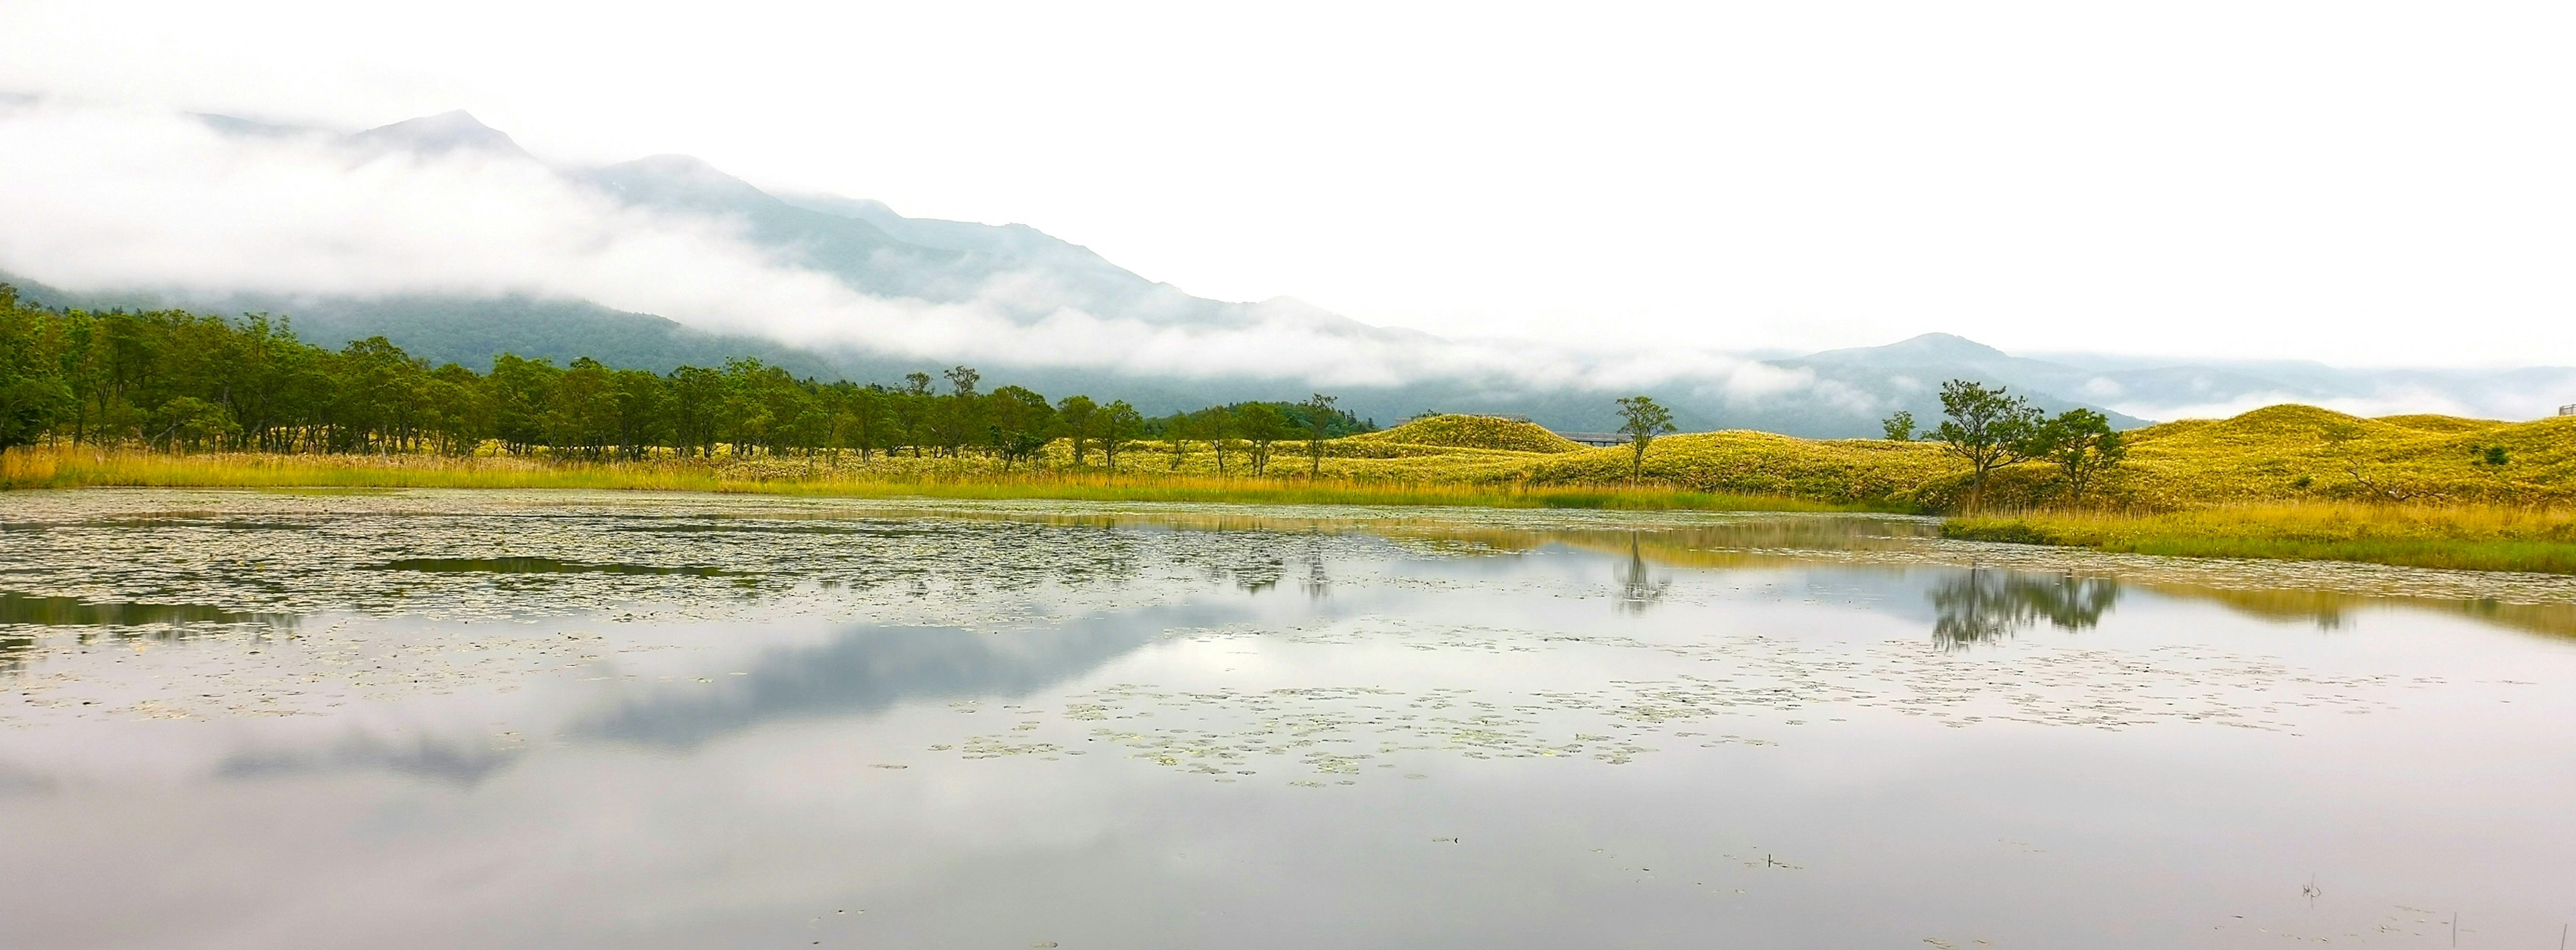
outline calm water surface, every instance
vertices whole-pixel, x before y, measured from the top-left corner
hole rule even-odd
[[[2561,579],[2334,566],[2163,561],[1939,541],[1916,519],[1044,504],[865,503],[628,494],[92,492],[0,494],[0,947],[2274,947],[2295,944],[2554,948],[2576,909],[2576,585]]]

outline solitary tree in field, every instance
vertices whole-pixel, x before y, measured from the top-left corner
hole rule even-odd
[[[2119,465],[2125,458],[2127,448],[2121,434],[2111,428],[2106,417],[2088,409],[2076,408],[2038,425],[2030,441],[2029,452],[2059,467],[2068,480],[2070,501],[2080,501],[2087,486],[2097,475]]]
[[[1142,416],[1125,400],[1116,400],[1098,409],[1096,425],[1102,436],[1106,464],[1111,471],[1116,471],[1118,453],[1124,442],[1134,437],[1142,422]]]
[[[2032,458],[2041,419],[2040,412],[2021,397],[2008,395],[2004,386],[1989,390],[1979,382],[1954,379],[1943,384],[1939,398],[1947,418],[1931,433],[1943,442],[1945,450],[1972,465],[1971,508],[1981,500],[1983,484],[1993,468]]]
[[[1676,431],[1670,412],[1650,397],[1641,395],[1618,399],[1622,424],[1617,432],[1629,436],[1632,449],[1632,483],[1641,478],[1643,459],[1651,442],[1658,436]]]
[[[1310,457],[1310,478],[1319,475],[1324,441],[1334,414],[1335,397],[1317,393],[1299,406],[1307,417],[1307,446]]]
[[[1893,441],[1913,441],[1916,425],[1915,418],[1911,412],[1906,410],[1900,410],[1881,422],[1886,439]]]

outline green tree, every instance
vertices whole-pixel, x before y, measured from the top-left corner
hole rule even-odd
[[[896,392],[889,406],[908,446],[916,459],[921,457],[921,451],[932,408],[931,377],[925,373],[915,372],[906,374],[904,386]]]
[[[1143,422],[1142,416],[1125,400],[1116,400],[1099,409],[1096,422],[1102,438],[1106,466],[1113,472],[1117,469],[1117,457],[1125,442],[1136,435]]]
[[[573,361],[558,379],[547,408],[545,427],[548,442],[559,451],[573,451],[594,459],[601,457],[605,448],[614,438],[616,417],[611,373],[605,365],[587,356]]]
[[[1014,460],[1034,458],[1052,436],[1056,425],[1056,414],[1042,395],[1019,386],[1002,386],[984,398],[987,404],[984,410],[990,448],[1003,460],[1005,472],[1009,470]]]
[[[150,441],[163,450],[184,453],[197,450],[211,443],[219,443],[227,436],[238,432],[238,426],[223,406],[192,396],[175,396],[164,401],[151,415],[153,430]]]
[[[60,353],[48,353],[58,345],[46,342],[53,324],[31,308],[20,308],[15,287],[0,283],[0,450],[34,444],[75,406],[71,390],[58,376],[63,363]]]
[[[1226,470],[1226,451],[1236,431],[1236,415],[1224,407],[1216,406],[1199,410],[1191,414],[1192,428],[1198,436],[1208,442],[1215,459],[1217,471],[1221,476]]]
[[[525,454],[535,446],[545,444],[545,416],[556,382],[563,372],[548,359],[528,360],[507,352],[495,357],[493,371],[484,379],[494,417],[494,435],[502,442],[504,449],[515,454]]]
[[[713,369],[694,366],[679,366],[666,376],[669,422],[675,449],[684,457],[693,451],[702,457],[710,458],[724,428],[722,417],[726,410],[727,383],[723,374]]]
[[[1913,440],[1916,429],[1916,422],[1912,412],[1905,410],[1900,410],[1881,422],[1886,440],[1903,442]]]
[[[1196,420],[1190,413],[1177,411],[1170,416],[1156,421],[1170,454],[1169,469],[1176,471],[1182,467],[1189,442],[1195,436]]]
[[[1324,443],[1335,419],[1334,397],[1316,393],[1299,406],[1306,417],[1305,435],[1310,462],[1310,478],[1319,475]]]
[[[619,453],[630,460],[641,460],[655,447],[669,440],[671,431],[671,398],[669,386],[662,376],[645,370],[621,369],[610,372],[611,428]]]
[[[1070,441],[1075,465],[1080,466],[1085,463],[1086,446],[1093,428],[1098,407],[1088,395],[1071,395],[1060,400],[1057,406],[1057,413],[1060,423]]]
[[[1247,443],[1249,460],[1255,476],[1265,475],[1272,445],[1288,435],[1285,417],[1271,404],[1254,402],[1242,404],[1235,408],[1233,421],[1235,431]]]
[[[861,462],[865,462],[874,448],[887,447],[889,454],[892,423],[888,404],[892,395],[883,385],[873,384],[863,386],[843,381],[834,387],[839,396],[839,419],[843,421],[840,431],[844,443],[859,450]]]
[[[2046,460],[2058,467],[2067,479],[2069,501],[2080,501],[2088,485],[2099,475],[2119,465],[2126,457],[2127,447],[2121,434],[2110,427],[2107,417],[2088,409],[2075,408],[2041,423],[2030,438],[2027,450],[2033,457]]]
[[[1945,451],[1966,461],[1973,467],[1969,507],[1979,504],[1987,477],[1994,468],[2033,458],[2041,425],[2041,413],[2021,397],[2008,395],[2005,386],[1988,389],[1979,382],[1955,379],[1944,383],[1939,394],[1946,418],[1931,434],[1943,442]]]
[[[950,368],[943,374],[950,386],[950,392],[938,399],[933,413],[934,427],[944,454],[953,457],[961,457],[963,448],[970,439],[982,430],[981,405],[977,388],[981,373],[963,365]]]
[[[1651,443],[1656,437],[1676,431],[1670,411],[1648,396],[1640,395],[1618,399],[1619,413],[1622,423],[1617,431],[1629,437],[1632,453],[1632,483],[1642,478],[1642,462]]]

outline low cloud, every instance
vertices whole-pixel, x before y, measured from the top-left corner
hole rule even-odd
[[[2494,406],[2469,404],[2450,394],[2420,387],[2391,387],[2367,396],[2336,397],[2280,391],[2246,393],[2222,401],[2166,405],[2136,402],[2113,402],[2108,408],[2139,418],[2166,421],[2190,419],[2222,419],[2269,406],[2291,403],[2317,406],[2360,417],[2414,414],[2434,414],[2478,418],[2519,415],[2495,410]]]
[[[528,156],[462,149],[427,154],[358,146],[335,134],[227,134],[184,114],[37,101],[0,104],[0,230],[0,268],[75,291],[155,290],[180,298],[239,293],[303,296],[502,295],[587,300],[712,331],[754,334],[797,345],[854,349],[907,358],[1031,367],[1077,367],[1159,376],[1297,379],[1330,386],[1385,386],[1452,378],[1544,388],[1636,388],[1680,382],[1737,403],[1783,398],[1814,386],[1814,378],[1714,352],[1637,345],[1580,352],[1512,341],[1447,340],[1341,321],[1290,300],[1239,306],[1239,319],[1195,325],[1045,305],[1047,274],[1005,272],[963,302],[872,295],[749,238],[739,219],[632,206]]]

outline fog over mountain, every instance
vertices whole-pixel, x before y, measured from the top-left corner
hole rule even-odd
[[[1524,413],[1559,428],[1608,428],[1612,398],[1647,391],[1673,404],[1685,428],[1749,427],[1816,436],[1868,435],[1896,408],[1932,417],[1940,381],[1968,377],[2013,387],[2050,408],[2095,405],[2128,424],[2303,401],[2372,414],[2420,411],[2515,418],[2576,400],[2576,371],[2343,370],[2309,363],[2173,363],[2080,353],[2026,359],[1942,333],[1882,346],[1764,360],[1622,337],[1616,316],[1603,315],[1600,343],[1580,350],[1503,340],[1457,339],[1359,323],[1285,297],[1252,303],[1205,300],[1030,227],[909,218],[876,201],[832,195],[771,193],[688,156],[661,155],[597,167],[549,163],[460,111],[345,134],[234,119],[32,103],[0,104],[0,140],[49,144],[1,152],[0,276],[50,305],[283,313],[317,343],[382,334],[424,358],[483,366],[500,351],[659,368],[752,355],[810,375],[882,380],[960,362],[1055,395],[1079,390],[1128,397],[1150,412],[1249,398],[1298,398],[1318,389],[1385,423],[1424,410]]]

